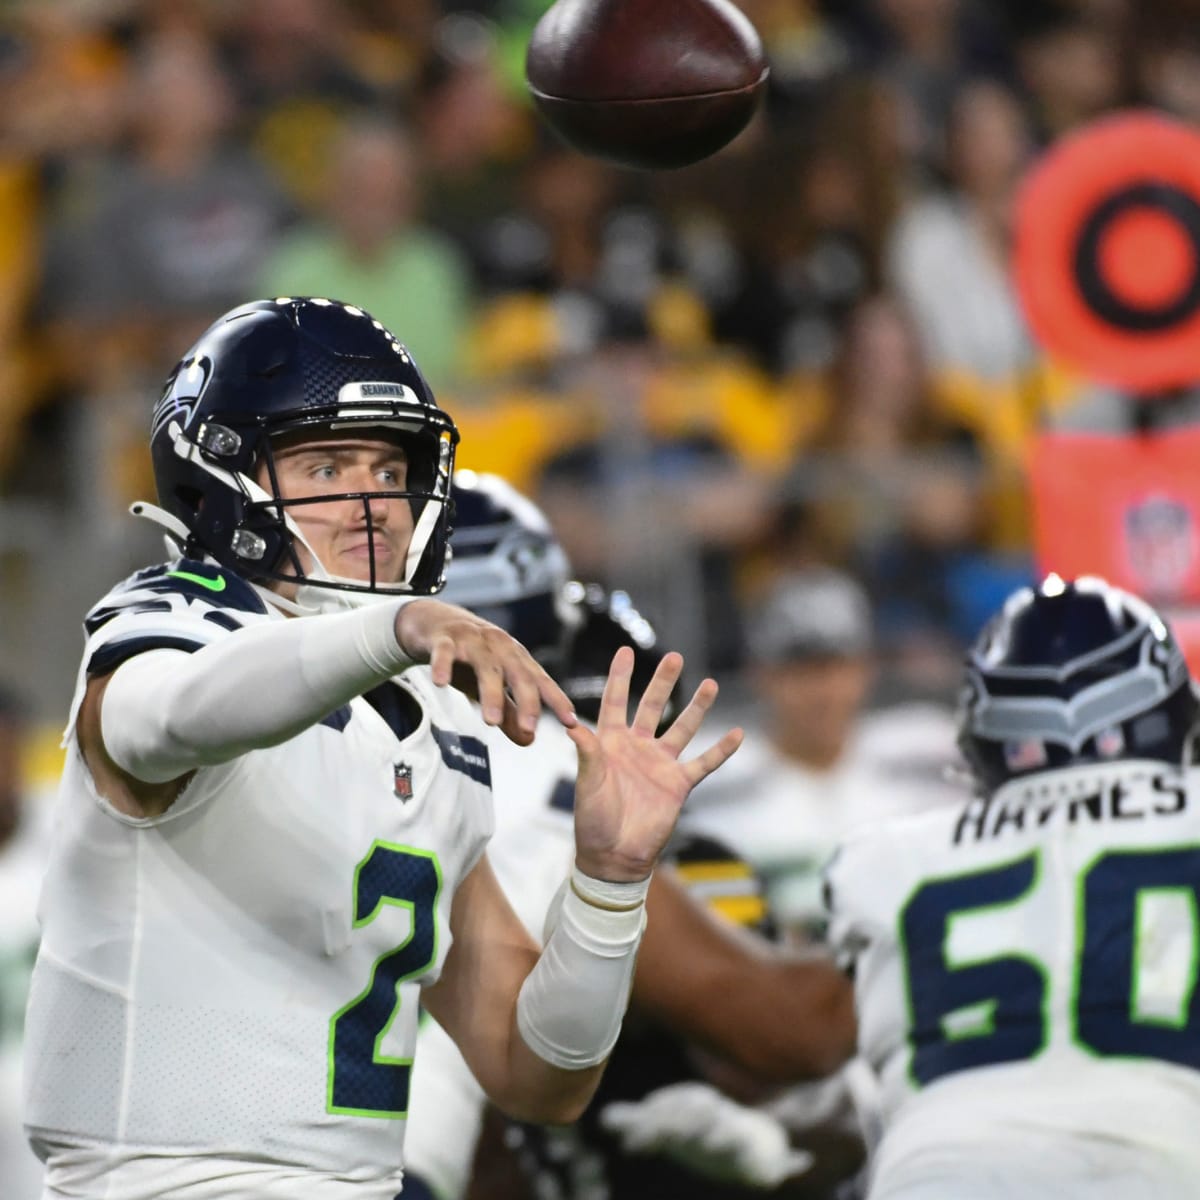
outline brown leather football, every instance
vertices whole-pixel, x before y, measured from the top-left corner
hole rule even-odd
[[[558,0],[536,24],[526,53],[526,84],[543,118],[564,140],[582,152],[627,166],[646,168],[680,167],[697,161],[721,148],[746,126],[764,90],[768,69],[759,37],[749,19],[729,0]]]

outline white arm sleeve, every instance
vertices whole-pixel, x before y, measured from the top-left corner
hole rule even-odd
[[[547,921],[552,924],[543,952],[519,991],[516,1021],[523,1040],[540,1058],[564,1070],[578,1070],[596,1065],[608,1057],[618,1037],[630,993],[638,949],[645,924],[644,898],[650,880],[628,884],[610,884],[592,879],[575,869],[556,913],[553,903]],[[616,911],[587,902],[585,895],[601,902],[636,898],[636,906]]]
[[[130,659],[115,670],[102,700],[101,730],[106,750],[116,763],[135,778],[152,783],[168,781],[197,768],[226,762],[250,750],[281,744],[363,692],[383,682],[412,662],[395,639],[394,624],[399,604],[376,604],[344,614],[297,618],[243,629],[189,654],[176,650],[151,650]]]

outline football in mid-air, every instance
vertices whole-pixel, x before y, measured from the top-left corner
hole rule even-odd
[[[582,152],[626,166],[648,169],[680,167],[701,160],[722,147],[747,125],[765,88],[768,72],[762,44],[750,20],[729,0],[558,0],[537,22],[526,52],[526,80],[540,115],[564,140]]]

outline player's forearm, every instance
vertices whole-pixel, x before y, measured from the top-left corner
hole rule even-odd
[[[536,1124],[568,1124],[578,1119],[587,1107],[595,1093],[603,1073],[606,1060],[591,1067],[576,1069],[566,1069],[554,1066],[538,1056],[524,1041],[515,1026],[510,1051],[508,1080],[501,1094],[492,1098],[500,1109],[513,1119]]]
[[[853,1055],[856,1035],[852,986],[840,970],[822,954],[805,955],[784,951],[756,935],[727,924],[695,901],[668,870],[657,874],[648,900],[649,920],[634,986],[633,1003],[715,1054],[768,1082],[788,1082],[825,1076]]]
[[[480,1084],[498,1107],[521,1120],[557,1124],[576,1120],[590,1100],[621,1028],[643,925],[643,884],[603,884],[574,872],[572,880],[595,904],[576,891],[560,892],[561,907],[552,906],[544,949],[539,950],[511,911],[484,858],[459,889],[451,919],[454,940],[438,983],[424,993],[427,1007],[458,1044]],[[622,909],[597,906],[611,902]],[[473,903],[463,904],[465,890]]]
[[[151,651],[128,660],[112,675],[102,701],[101,726],[105,747],[116,764],[136,778],[149,783],[165,782],[196,768],[226,762],[248,751],[283,743],[367,689],[382,683],[411,662],[397,641],[394,626],[398,603],[385,603],[343,614],[268,623],[239,631],[187,656],[178,651]]]
[[[785,1083],[824,1077],[842,1066],[854,1053],[856,1031],[851,984],[831,960],[816,956],[802,957],[764,947],[729,970],[720,962],[708,965],[702,994],[710,999],[699,1004],[690,988],[676,992],[668,1018],[686,1036],[768,1083]]]

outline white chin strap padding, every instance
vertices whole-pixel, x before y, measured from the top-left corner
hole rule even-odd
[[[445,502],[431,499],[426,501],[420,516],[416,523],[410,540],[406,559],[404,579],[406,583],[411,582],[418,568],[421,559],[439,519]]]

